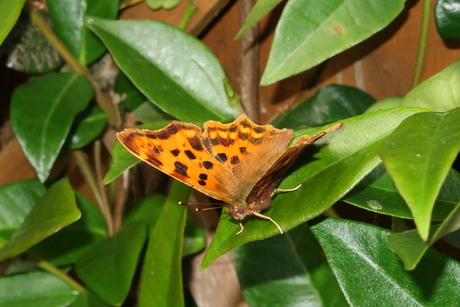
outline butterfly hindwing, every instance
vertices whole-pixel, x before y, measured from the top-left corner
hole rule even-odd
[[[213,198],[221,200],[228,203],[233,199],[237,183],[231,171],[223,164],[212,156],[207,150],[202,142],[201,133],[201,129],[197,125],[174,121],[162,129],[154,131],[143,129],[127,129],[117,134],[118,139],[129,151],[142,160],[148,163],[163,172],[189,185],[203,193]]]

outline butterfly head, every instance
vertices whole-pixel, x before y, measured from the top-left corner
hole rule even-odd
[[[228,214],[232,217],[237,220],[241,220],[245,218],[247,216],[252,214],[253,213],[249,211],[242,205],[233,205],[229,207],[229,209],[224,212]]]

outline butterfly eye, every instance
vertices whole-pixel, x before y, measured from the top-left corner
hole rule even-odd
[[[237,213],[240,214],[244,214],[245,212],[245,210],[243,206],[237,206],[236,210],[237,208]]]

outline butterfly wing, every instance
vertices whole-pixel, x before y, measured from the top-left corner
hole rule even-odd
[[[247,118],[246,114],[242,114],[233,122],[229,124],[224,124],[214,121],[209,121],[204,124],[203,143],[209,152],[232,172],[237,181],[237,192],[231,204],[245,204],[246,198],[257,182],[283,154],[287,145],[293,137],[293,131],[289,129],[277,129],[270,125],[259,126],[255,124]]]
[[[300,137],[295,143],[285,150],[285,151],[260,179],[255,185],[251,192],[248,196],[246,202],[256,211],[260,211],[266,209],[270,205],[273,194],[275,190],[288,168],[293,164],[295,160],[303,151],[307,147],[329,132],[340,129],[343,125],[343,123],[339,123],[321,132],[320,132],[311,137],[307,135]]]
[[[214,158],[204,145],[201,136],[202,131],[197,125],[175,121],[172,121],[169,125],[162,129],[154,131],[145,129],[135,129],[129,128],[117,134],[117,137],[124,147],[137,157],[163,172],[209,196],[227,203],[231,203],[237,184],[237,182],[232,173],[224,164]]]

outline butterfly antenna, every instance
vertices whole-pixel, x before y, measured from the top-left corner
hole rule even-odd
[[[274,224],[275,224],[277,228],[278,228],[281,234],[283,234],[283,230],[282,229],[271,217],[263,215],[257,212],[252,213],[256,216],[269,220]],[[240,225],[241,227],[241,224]]]
[[[302,185],[303,184],[299,184],[299,185],[293,188],[289,189],[275,189],[274,193],[275,191],[275,193],[280,192],[290,192],[298,190]]]
[[[205,211],[217,209],[221,208],[225,206],[225,203],[220,204],[218,203],[202,203],[184,202],[178,202],[179,205],[194,205],[211,206],[207,208],[197,208],[194,210],[201,212],[201,211]]]

